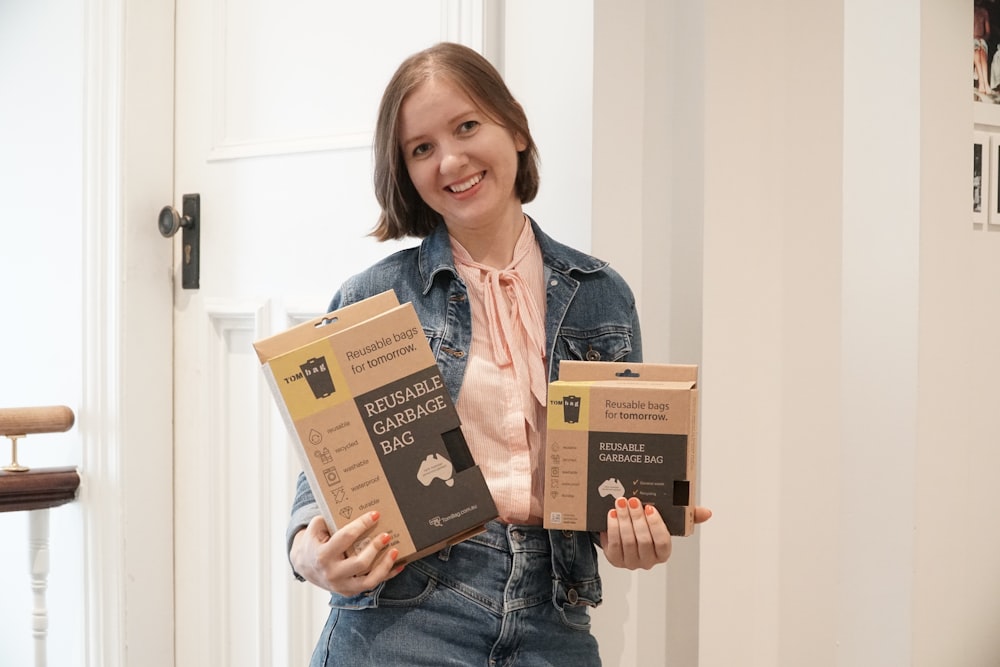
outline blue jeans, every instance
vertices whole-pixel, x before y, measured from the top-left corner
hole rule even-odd
[[[561,611],[553,602],[552,558],[548,533],[539,527],[506,525],[490,521],[486,532],[407,565],[401,573],[370,595],[378,598],[357,603],[334,595],[330,614],[311,661],[311,667],[440,667],[444,665],[494,667],[591,667],[600,665],[597,641],[590,632],[589,608],[584,604],[566,605]]]

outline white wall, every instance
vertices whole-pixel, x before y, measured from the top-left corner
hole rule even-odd
[[[841,392],[839,596],[838,664],[912,664],[917,627],[913,625],[914,530],[923,524],[916,507],[916,449],[918,442],[918,321],[920,246],[920,113],[899,114],[899,108],[920,109],[920,69],[909,65],[920,60],[920,0],[895,0],[874,5],[856,0],[844,1],[844,80],[843,195],[841,293]],[[894,24],[893,41],[886,43],[883,26]],[[892,78],[891,93],[885,90],[885,80]],[[872,521],[880,515],[892,520]]]
[[[997,632],[1000,606],[1000,537],[995,529],[1000,490],[995,477],[1000,464],[1000,352],[991,334],[1000,327],[1000,226],[974,227],[969,221],[969,148],[970,123],[967,39],[972,1],[924,0],[920,3],[921,68],[920,253],[918,436],[916,458],[913,598],[914,666],[1000,664],[1000,639]]]
[[[997,462],[999,353],[988,334],[999,325],[997,231],[972,228],[969,210],[969,139],[972,130],[968,70],[968,26],[972,3],[945,0],[813,3],[773,0],[760,5],[706,5],[703,499],[717,514],[702,531],[700,665],[986,665],[1000,662],[1000,643],[996,638],[1000,538],[992,528],[1000,494],[991,478]]]
[[[505,0],[505,40],[503,74],[513,94],[525,108],[541,160],[541,186],[536,200],[525,207],[547,233],[562,242],[586,251],[590,249],[591,207],[589,192],[591,188],[592,105],[593,89],[593,2],[577,0],[556,0],[540,3],[529,0]]]
[[[82,167],[83,11],[80,4],[49,0],[6,0],[0,4],[0,160],[0,201],[4,206],[0,228],[0,408],[65,404],[79,414],[82,388],[82,293],[80,285],[82,258]],[[48,595],[50,664],[81,665],[83,634],[82,520],[79,505],[71,504],[50,510],[51,566]],[[31,580],[28,559],[27,513],[0,513],[0,664],[27,665],[33,661]],[[19,462],[30,467],[79,465],[82,457],[78,427],[66,433],[30,436],[19,443]],[[0,466],[9,463],[10,442],[0,439]]]

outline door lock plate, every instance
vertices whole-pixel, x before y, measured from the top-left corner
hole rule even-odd
[[[182,288],[187,289],[198,289],[200,278],[200,194],[184,194],[182,201],[182,210],[184,218],[190,220],[190,224],[184,226],[182,233]]]

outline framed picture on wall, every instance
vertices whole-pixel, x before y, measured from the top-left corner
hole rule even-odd
[[[1000,6],[993,0],[974,0],[973,12],[972,75],[973,100],[985,104],[1000,104]]]
[[[988,224],[989,216],[992,199],[990,193],[992,181],[990,177],[991,169],[991,148],[990,135],[985,132],[975,131],[973,135],[973,151],[972,190],[973,194],[972,209],[972,222],[978,224]]]
[[[986,198],[988,214],[986,221],[987,225],[1000,225],[1000,188],[1000,134],[994,133],[988,133],[990,150],[988,163],[988,167],[984,165],[984,171],[988,169],[987,173],[989,186],[987,190]]]

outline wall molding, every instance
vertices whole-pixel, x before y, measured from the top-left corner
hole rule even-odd
[[[173,59],[164,46],[173,44],[173,0],[89,0],[84,7],[84,43],[82,237],[82,399],[78,423],[82,438],[80,503],[83,525],[84,650],[88,667],[168,666],[174,663],[174,598],[172,472],[171,330],[172,296],[169,269],[170,246],[157,234],[150,211],[150,201],[166,203],[172,186],[172,162],[156,159],[172,153],[172,90],[158,83],[171,77]]]
[[[92,0],[86,4],[84,119],[83,257],[83,393],[79,423],[82,437],[82,480],[80,497],[84,526],[84,575],[86,664],[90,667],[119,667],[125,654],[125,584],[123,496],[121,395],[122,269],[123,245],[122,176],[122,118],[124,75],[124,0]]]

